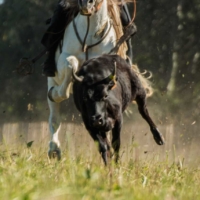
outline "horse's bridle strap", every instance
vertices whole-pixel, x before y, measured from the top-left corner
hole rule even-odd
[[[111,29],[112,25],[112,23],[109,23],[109,25],[110,25],[108,30],[107,31],[99,41],[94,44],[88,45],[87,47],[86,41],[89,30],[90,23],[89,22],[89,15],[87,18],[87,22],[88,22],[86,34],[84,38],[84,41],[82,41],[79,34],[75,23],[74,16],[73,14],[73,26],[75,33],[77,37],[77,38],[82,46],[82,51],[86,53],[86,60],[88,60],[88,50],[93,47],[101,43],[107,36]]]

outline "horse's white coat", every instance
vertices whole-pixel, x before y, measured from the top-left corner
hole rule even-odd
[[[64,34],[62,52],[61,54],[58,48],[56,55],[57,71],[56,76],[52,78],[48,77],[48,90],[53,87],[51,94],[53,99],[56,102],[53,102],[48,99],[49,109],[50,107],[49,126],[51,134],[51,138],[49,146],[49,157],[52,157],[53,153],[56,152],[59,159],[61,157],[60,144],[58,136],[60,131],[61,123],[59,112],[59,103],[65,99],[69,98],[69,94],[67,94],[67,88],[71,80],[72,70],[71,66],[67,59],[68,58],[73,55],[77,58],[79,62],[79,66],[82,65],[85,60],[85,54],[82,50],[82,47],[78,40],[73,27],[73,21],[67,27]],[[90,17],[90,27],[86,42],[87,45],[91,45],[96,43],[101,39],[94,35],[98,31],[99,31],[106,22],[111,23],[108,15],[107,2],[106,0],[103,0],[102,6],[99,11],[94,14]],[[99,44],[89,49],[89,59],[95,57],[104,53],[108,53],[114,46],[116,42],[116,35],[115,31],[112,26],[110,31],[104,40]],[[75,23],[79,34],[83,42],[87,28],[87,17],[82,15],[78,14],[75,19]],[[109,26],[107,26],[108,31]]]

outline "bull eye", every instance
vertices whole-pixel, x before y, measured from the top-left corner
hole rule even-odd
[[[102,101],[106,100],[108,96],[109,95],[105,95],[101,100]]]
[[[89,3],[93,3],[93,0],[89,0]]]
[[[112,81],[109,83],[108,90],[111,90],[114,85],[115,85],[114,81]]]

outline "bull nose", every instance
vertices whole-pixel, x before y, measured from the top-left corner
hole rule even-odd
[[[96,115],[98,116],[92,116],[91,120],[94,127],[95,126],[102,126],[103,124],[103,120],[101,115]]]

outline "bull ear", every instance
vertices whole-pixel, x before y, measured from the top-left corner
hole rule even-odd
[[[115,61],[114,64],[114,69],[112,73],[109,77],[109,80],[111,80],[115,82],[117,81],[116,72],[117,66]]]
[[[83,76],[79,76],[81,77],[77,76],[76,72],[78,71],[74,68],[72,70],[72,76],[75,81],[79,82],[83,82]]]

